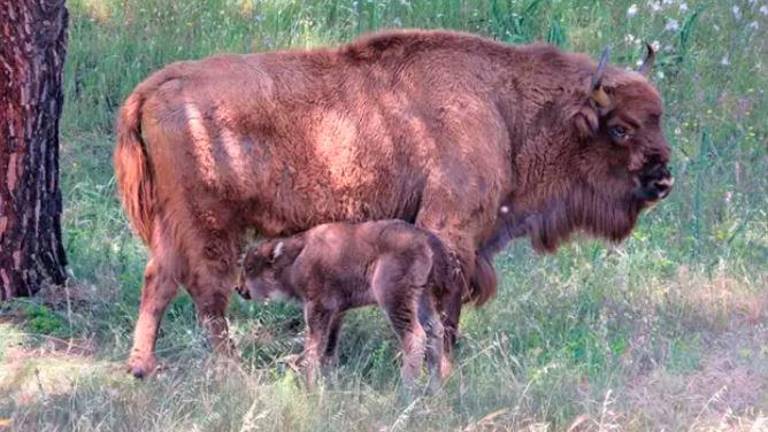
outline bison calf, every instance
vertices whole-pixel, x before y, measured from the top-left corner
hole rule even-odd
[[[377,303],[385,312],[400,341],[403,353],[402,378],[406,387],[411,388],[419,374],[425,355],[429,377],[429,388],[434,391],[450,369],[444,349],[444,333],[442,321],[442,301],[451,289],[446,252],[440,240],[432,234],[402,221],[388,220],[356,224],[334,223],[321,225],[292,237],[267,241],[247,251],[244,258],[238,291],[245,298],[264,299],[288,297],[303,301],[307,332],[304,357],[308,386],[314,383],[318,366],[326,366],[334,360],[343,314],[349,309]]]

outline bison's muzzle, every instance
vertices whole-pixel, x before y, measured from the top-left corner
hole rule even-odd
[[[639,185],[634,194],[637,199],[649,203],[653,203],[666,198],[669,194],[674,183],[674,178],[665,164],[657,163],[647,169],[638,177]]]

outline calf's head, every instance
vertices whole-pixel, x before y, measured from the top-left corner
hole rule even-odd
[[[244,298],[262,301],[280,299],[297,295],[289,284],[286,272],[291,266],[302,249],[300,242],[288,240],[271,240],[259,244],[247,250],[243,257],[239,281],[237,288],[238,293]]]

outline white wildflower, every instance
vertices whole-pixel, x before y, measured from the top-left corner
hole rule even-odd
[[[644,62],[643,59],[639,59],[636,63],[636,67],[637,65],[638,67],[642,66],[643,62]]]
[[[753,30],[758,30],[759,28],[759,23],[756,21],[751,21],[753,22],[749,23],[748,27]]]
[[[733,14],[735,19],[738,20],[739,20],[741,16],[741,12],[739,7],[737,6],[733,6],[732,9]]]
[[[658,40],[654,40],[651,44],[651,46],[655,52],[658,52],[661,46],[660,42]]]
[[[664,79],[665,75],[663,71],[659,70],[656,75],[657,75],[658,79]]]
[[[662,5],[661,2],[648,1],[648,7],[650,8],[653,13],[658,12],[662,9]]]
[[[661,2],[665,5],[670,5],[674,3],[674,0],[664,0]]]
[[[624,41],[630,44],[635,42],[638,40],[635,36],[631,34],[627,34],[624,38]]]
[[[726,66],[730,65],[730,61],[727,55],[721,59],[721,65]]]
[[[677,20],[673,19],[669,19],[666,24],[665,29],[665,30],[674,32],[678,30],[679,28],[679,23]]]
[[[679,5],[679,10],[680,12],[684,12],[688,11],[688,7],[687,3],[684,2]]]
[[[760,7],[759,12],[764,15],[768,15],[768,5],[764,5]]]
[[[631,18],[632,17],[633,17],[637,14],[638,10],[638,8],[636,4],[631,4],[627,11],[627,16]]]

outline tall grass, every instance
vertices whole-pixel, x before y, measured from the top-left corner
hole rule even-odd
[[[70,45],[66,62],[62,157],[65,238],[74,281],[69,292],[5,305],[1,311],[20,318],[0,327],[0,395],[0,418],[9,417],[18,430],[492,430],[546,429],[609,430],[760,428],[768,408],[767,384],[768,252],[768,64],[768,1],[637,2],[637,14],[628,13],[633,1],[491,0],[372,1],[312,0],[205,0],[190,2],[155,0],[71,0]],[[129,347],[146,252],[131,234],[115,197],[111,164],[113,113],[125,96],[150,72],[174,60],[199,58],[215,53],[313,47],[347,41],[364,32],[391,27],[449,28],[475,32],[511,43],[547,41],[567,49],[598,54],[604,45],[612,45],[614,62],[631,66],[642,56],[641,40],[661,46],[654,79],[666,101],[665,131],[673,150],[672,166],[677,182],[671,198],[643,217],[632,237],[618,248],[583,239],[550,256],[537,256],[524,241],[514,244],[496,260],[501,279],[500,295],[488,307],[464,314],[456,371],[441,394],[408,406],[398,403],[396,345],[377,311],[357,311],[345,326],[341,365],[335,385],[310,394],[300,389],[288,355],[300,351],[302,321],[296,306],[262,306],[235,300],[230,312],[236,342],[244,357],[239,364],[221,364],[208,354],[187,296],[177,299],[166,316],[158,350],[167,370],[143,384],[126,378],[120,367]]]

